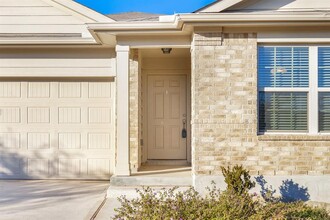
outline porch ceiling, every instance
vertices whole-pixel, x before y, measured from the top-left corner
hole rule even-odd
[[[160,48],[154,48],[152,49],[141,49],[141,53],[142,57],[147,58],[160,58],[167,57],[174,58],[187,57],[191,57],[189,48],[185,49],[185,48],[180,49],[176,48],[173,49],[170,54],[166,55],[165,56]]]

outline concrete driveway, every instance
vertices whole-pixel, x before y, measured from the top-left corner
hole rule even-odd
[[[82,220],[89,219],[97,209],[104,199],[109,185],[109,181],[51,181],[37,180],[39,181],[2,180],[0,183],[0,216],[1,220],[60,220]]]

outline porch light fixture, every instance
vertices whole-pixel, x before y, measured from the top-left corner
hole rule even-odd
[[[172,48],[161,48],[161,49],[164,55],[165,54],[170,54],[172,50]]]

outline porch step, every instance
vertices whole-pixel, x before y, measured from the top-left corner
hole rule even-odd
[[[178,191],[183,191],[188,189],[192,184],[192,178],[191,173],[183,172],[178,172],[169,176],[162,174],[140,175],[124,177],[116,176],[112,176],[110,179],[110,186],[107,192],[107,198],[117,198],[123,195],[130,199],[138,197],[138,192],[137,194],[136,189],[141,189],[145,186],[151,187],[151,188],[156,190],[160,190],[164,188],[169,189],[175,186],[179,187]]]
[[[191,186],[192,184],[192,177],[191,175],[187,176],[184,175],[180,176],[152,176],[145,175],[141,176],[134,176],[124,177],[114,176],[110,178],[110,186],[126,187],[143,186],[161,187],[168,186],[166,187],[177,186]]]
[[[112,176],[110,179],[110,186],[107,192],[107,198],[117,198],[124,195],[128,198],[134,198],[138,197],[138,192],[137,194],[136,189],[143,189],[143,186],[147,186],[158,191],[164,188],[169,189],[175,186],[179,187],[178,191],[183,191],[189,189],[193,182],[192,177],[191,167],[185,166],[174,166],[164,165],[160,166],[150,165],[145,165],[141,167],[139,172],[134,173],[130,176],[125,177],[119,176]]]

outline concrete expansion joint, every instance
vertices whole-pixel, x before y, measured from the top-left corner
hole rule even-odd
[[[104,206],[107,200],[107,199],[106,195],[103,200],[99,205],[91,217],[87,217],[86,220],[89,219],[87,220],[92,220],[96,219],[99,213]]]

